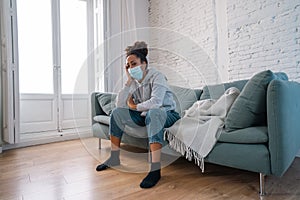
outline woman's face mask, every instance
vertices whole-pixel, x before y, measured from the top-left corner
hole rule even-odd
[[[143,78],[143,69],[142,71],[141,66],[137,66],[133,68],[129,68],[128,71],[131,77],[139,81],[140,80]]]

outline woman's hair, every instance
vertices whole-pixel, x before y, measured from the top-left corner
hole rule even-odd
[[[126,53],[126,57],[131,56],[129,55],[134,55],[138,57],[139,59],[140,57],[141,62],[146,62],[147,65],[148,63],[147,59],[146,57],[148,53],[148,51],[147,44],[143,41],[138,41],[136,42],[135,42],[133,46],[129,46],[125,49]]]

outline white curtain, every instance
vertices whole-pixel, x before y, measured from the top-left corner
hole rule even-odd
[[[106,54],[105,74],[104,72],[105,80],[105,90],[109,92],[118,92],[122,88],[126,78],[124,72],[125,60],[126,62],[125,53],[125,49],[128,45],[132,45],[135,41],[140,40],[147,40],[147,35],[138,33],[140,28],[147,27],[148,25],[148,0],[108,0],[106,5],[107,13],[106,19],[107,23],[107,32],[105,40],[106,40]]]
[[[7,79],[5,75],[7,70],[7,49],[7,41],[5,32],[7,32],[7,20],[6,22],[7,16],[7,7],[8,1],[1,1],[0,4],[0,39],[1,44],[0,49],[1,54],[0,55],[1,66],[0,83],[1,88],[0,93],[0,122],[1,127],[0,125],[1,130],[0,135],[0,145],[1,147],[3,143],[4,131],[4,124],[7,124],[6,113],[8,113],[4,110],[6,106],[4,105],[5,103],[5,99],[6,85]]]
[[[1,43],[1,93],[0,91],[1,99],[1,108],[0,112],[1,116],[1,138],[6,142],[12,144],[18,142],[19,138],[15,133],[18,133],[19,129],[19,106],[18,102],[19,97],[18,84],[18,64],[17,60],[18,54],[17,45],[18,41],[16,35],[16,4],[15,0],[2,0],[0,3],[0,9]],[[3,143],[1,139],[0,144]]]
[[[1,51],[0,56],[0,72],[1,70],[0,77],[0,146],[1,150],[0,148],[0,153],[2,153],[2,146],[3,140],[2,142],[3,132],[3,112],[2,105],[3,107],[2,102],[3,104],[2,98],[3,94],[2,96],[2,87],[3,89],[2,82],[2,49],[1,47],[0,53]],[[3,13],[1,10],[0,15],[0,40],[2,37],[3,23],[2,19],[3,21]],[[2,47],[2,42],[2,40],[0,43]],[[0,5],[2,8],[1,2]]]

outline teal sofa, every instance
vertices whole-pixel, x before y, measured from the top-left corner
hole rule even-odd
[[[232,106],[225,122],[225,126],[217,143],[206,158],[205,162],[246,170],[259,173],[260,181],[260,196],[265,194],[264,179],[266,175],[282,176],[292,163],[300,148],[300,83],[289,81],[284,73],[274,73],[268,70],[258,74],[263,74],[263,78],[268,77],[267,80],[260,80],[262,76],[254,77],[250,79],[212,85],[208,85],[200,89],[194,89],[171,86],[177,105],[176,109],[181,115],[196,101],[210,98],[217,99],[223,94],[225,90],[231,87],[235,87],[239,89],[241,93]],[[92,123],[93,135],[99,139],[99,146],[101,149],[101,139],[109,139],[108,129],[109,121],[109,115],[114,106],[114,102],[116,94],[94,92],[91,97],[92,109]],[[144,148],[148,148],[147,135],[144,128],[140,128],[139,130],[128,127],[125,131],[122,142],[135,146]],[[254,104],[256,104],[261,113],[250,110],[246,110]],[[238,122],[247,123],[241,125],[247,127],[239,127]],[[254,122],[247,125],[252,116]],[[144,137],[141,137],[141,133],[145,133]],[[251,105],[247,105],[250,101]]]

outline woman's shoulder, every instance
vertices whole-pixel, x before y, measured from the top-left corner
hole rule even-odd
[[[154,67],[149,67],[148,70],[149,70],[149,74],[154,75],[160,75],[165,76],[161,71]]]
[[[162,72],[155,68],[152,67],[148,69],[149,79],[150,77],[155,78],[162,78],[166,76],[162,73]]]

